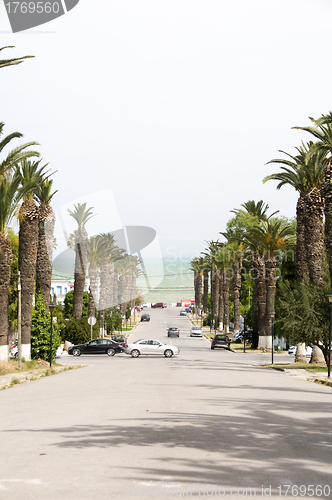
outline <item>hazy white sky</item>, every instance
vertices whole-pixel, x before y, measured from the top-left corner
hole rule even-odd
[[[310,136],[303,132],[291,130],[292,126],[309,124],[308,116],[316,117],[331,110],[331,32],[332,4],[330,0],[170,0],[166,1],[152,0],[81,0],[75,8],[60,18],[33,30],[12,34],[4,5],[0,5],[0,45],[15,45],[16,49],[3,52],[7,57],[32,54],[36,57],[16,67],[1,70],[1,121],[6,122],[5,134],[17,130],[23,133],[25,141],[38,140],[43,159],[55,170],[54,185],[59,191],[53,200],[56,209],[75,200],[98,195],[99,190],[112,192],[116,204],[105,205],[105,213],[116,205],[117,217],[123,225],[140,225],[154,227],[164,253],[177,251],[192,257],[205,248],[205,240],[217,239],[231,215],[229,211],[249,199],[264,199],[274,209],[289,217],[295,216],[296,193],[289,187],[276,192],[275,183],[262,184],[262,178],[279,167],[264,164],[279,155],[278,148],[292,153],[301,140],[309,140]],[[100,231],[91,219],[89,232]]]

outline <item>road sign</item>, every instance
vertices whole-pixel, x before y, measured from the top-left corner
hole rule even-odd
[[[88,318],[88,323],[91,327],[92,326],[96,324],[96,318],[93,316],[92,316]]]

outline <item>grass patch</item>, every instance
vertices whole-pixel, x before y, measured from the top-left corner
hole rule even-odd
[[[306,370],[310,372],[327,372],[328,370],[327,366],[324,364],[319,364],[299,363],[292,363],[288,364],[283,364],[265,365],[263,366],[279,368],[294,369],[302,369]]]

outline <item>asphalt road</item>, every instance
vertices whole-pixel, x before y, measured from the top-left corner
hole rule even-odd
[[[221,350],[212,351],[206,338],[189,338],[190,323],[186,317],[180,317],[178,308],[149,311],[152,321],[139,325],[131,339],[153,338],[179,345],[181,354],[170,359],[163,357],[140,357],[136,360],[124,354],[110,358],[106,356],[62,357],[63,364],[85,363],[86,367],[0,391],[1,420],[0,499],[79,499],[166,498],[254,496],[310,496],[314,498],[332,498],[332,442],[331,419],[332,389],[256,365],[270,362],[270,355],[233,353]],[[167,339],[168,326],[179,326],[180,338]],[[288,360],[287,354],[277,358]]]

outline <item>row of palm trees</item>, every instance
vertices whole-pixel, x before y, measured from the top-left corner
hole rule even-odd
[[[274,308],[274,304],[276,289],[276,271],[287,245],[291,243],[294,232],[293,226],[286,223],[272,214],[267,216],[268,205],[261,201],[256,204],[253,200],[241,205],[242,209],[236,210],[235,225],[228,227],[226,232],[221,233],[227,242],[210,241],[206,250],[201,256],[193,259],[191,263],[191,268],[194,272],[195,288],[195,301],[199,308],[201,303],[203,312],[207,312],[208,281],[210,275],[211,307],[213,318],[218,318],[221,328],[228,334],[230,311],[229,299],[231,290],[234,306],[234,332],[239,331],[241,306],[240,302],[242,283],[244,276],[253,282],[253,321],[254,327],[259,333],[258,348],[266,348],[271,346],[271,312]],[[202,305],[202,276],[205,284]],[[240,224],[241,219],[246,221],[246,225]]]
[[[251,201],[242,205],[246,212],[256,218],[256,223],[237,227],[220,234],[226,238],[226,243],[210,242],[207,251],[200,257],[193,259],[191,266],[195,273],[195,292],[197,304],[201,304],[202,275],[204,279],[203,311],[206,311],[207,291],[207,278],[210,272],[213,315],[223,319],[229,317],[227,302],[229,274],[232,274],[232,281],[234,304],[234,329],[238,329],[239,311],[238,287],[241,287],[238,270],[242,265],[242,261],[250,251],[251,257],[251,277],[253,281],[253,328],[259,331],[259,347],[267,347],[271,329],[271,312],[274,308],[276,285],[277,256],[284,258],[286,249],[294,245],[293,231],[291,225],[286,225],[273,214],[267,217],[268,206],[261,201],[257,203]],[[314,125],[306,127],[293,127],[310,133],[317,141],[301,142],[294,155],[281,151],[285,157],[272,160],[268,163],[281,164],[280,171],[264,178],[263,182],[278,180],[277,189],[285,185],[291,185],[299,194],[296,210],[296,235],[295,276],[297,283],[305,285],[308,281],[317,285],[324,286],[324,251],[325,247],[331,279],[332,267],[332,112],[317,119],[309,118]],[[298,360],[301,360],[301,350],[298,349]],[[233,255],[231,259],[224,259],[227,254]],[[242,210],[234,210],[238,215]]]
[[[139,267],[140,261],[136,256],[126,254],[125,250],[120,248],[116,244],[113,233],[103,233],[89,237],[85,227],[86,223],[93,217],[93,207],[87,207],[86,203],[74,205],[74,210],[68,210],[70,215],[74,218],[78,226],[74,234],[69,240],[69,244],[75,251],[74,291],[73,306],[73,315],[77,320],[82,317],[84,287],[87,275],[89,280],[89,301],[88,316],[95,316],[97,308],[100,319],[108,308],[120,306],[123,315],[128,306],[132,308],[138,293],[136,280],[140,273]]]

